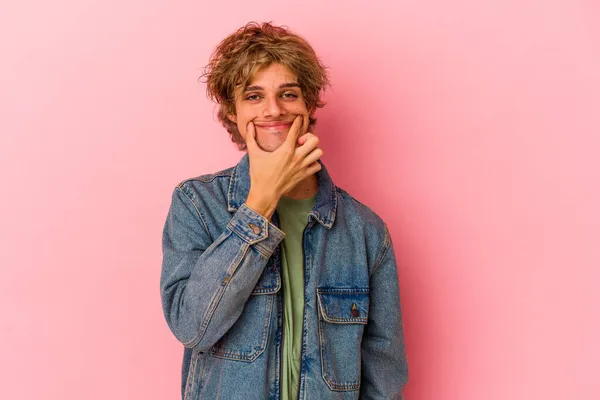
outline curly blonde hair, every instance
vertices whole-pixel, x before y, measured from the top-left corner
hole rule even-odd
[[[296,74],[310,115],[309,127],[313,127],[317,122],[312,113],[318,108],[322,108],[325,104],[320,97],[321,91],[330,85],[327,69],[308,42],[297,34],[291,32],[287,27],[275,26],[268,22],[258,23],[253,21],[248,23],[226,38],[214,49],[209,62],[204,68],[204,72],[199,79],[206,78],[207,96],[219,105],[218,118],[240,150],[245,150],[246,146],[236,124],[228,119],[227,115],[235,115],[235,91],[237,87],[246,87],[256,71],[273,63],[282,64]]]

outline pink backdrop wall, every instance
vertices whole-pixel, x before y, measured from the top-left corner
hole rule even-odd
[[[0,399],[177,399],[179,392],[181,347],[168,330],[161,311],[158,284],[161,258],[160,239],[172,189],[182,179],[234,165],[241,156],[213,117],[214,110],[196,79],[216,43],[249,20],[269,20],[290,26],[311,41],[330,69],[335,88],[327,93],[328,106],[320,112],[318,130],[326,154],[324,160],[338,184],[375,209],[389,224],[397,248],[410,371],[408,400],[600,399],[600,309],[600,209],[600,8],[597,2],[556,0],[364,1],[243,2],[58,0],[53,3],[30,0],[0,4],[0,172],[1,176],[0,291]]]

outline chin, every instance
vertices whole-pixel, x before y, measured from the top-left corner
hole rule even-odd
[[[272,152],[278,149],[283,143],[283,141],[276,141],[278,142],[270,141],[265,141],[260,144],[260,146],[263,150],[268,152]]]
[[[264,145],[264,147],[270,147],[268,148],[278,147],[285,142],[287,136],[287,132],[279,132],[277,133],[271,133],[258,136],[257,139],[259,144]]]

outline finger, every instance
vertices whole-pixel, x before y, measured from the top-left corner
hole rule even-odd
[[[310,124],[310,120],[309,116],[303,116],[303,128],[301,134],[302,135],[308,132],[309,124]]]
[[[302,160],[302,164],[300,164],[304,167],[312,164],[316,162],[322,157],[324,153],[322,149],[317,147],[312,151]]]
[[[297,140],[300,135],[302,123],[302,118],[304,118],[300,115],[297,115],[294,120],[287,135],[285,143],[290,147],[294,148]]]
[[[246,145],[247,147],[249,152],[253,152],[260,148],[259,147],[256,142],[255,135],[255,128],[253,123],[249,122],[246,129]]]
[[[318,147],[320,140],[317,136],[311,133],[308,133],[303,136],[306,136],[305,141],[303,144],[296,149],[296,152],[300,157],[304,157],[312,151],[317,147]]]
[[[315,162],[306,167],[304,170],[304,176],[306,177],[311,176],[318,172],[318,171],[322,169],[321,163]]]
[[[308,132],[298,138],[297,143],[297,145],[303,145],[305,143],[309,136],[310,132]]]

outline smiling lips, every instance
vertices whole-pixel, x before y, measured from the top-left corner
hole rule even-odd
[[[277,121],[279,122],[263,123],[255,123],[255,127],[270,131],[280,131],[285,130],[290,128],[292,124],[293,123],[289,122]]]

